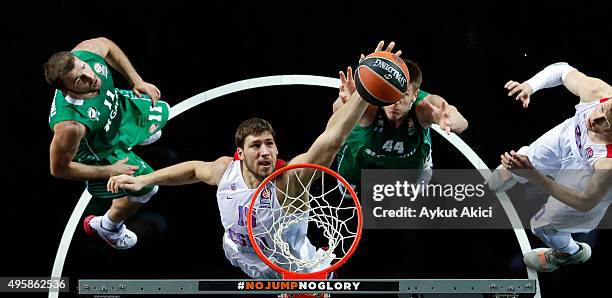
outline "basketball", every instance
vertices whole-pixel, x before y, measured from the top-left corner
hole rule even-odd
[[[401,99],[403,95],[407,90],[410,78],[408,68],[402,59],[398,56],[389,52],[384,51],[380,51],[369,54],[359,64],[355,73],[355,81],[358,94],[369,103],[378,106],[384,106],[393,104]]]

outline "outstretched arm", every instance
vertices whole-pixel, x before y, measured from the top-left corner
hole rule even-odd
[[[368,106],[367,102],[361,98],[356,91],[351,96],[347,103],[342,106],[337,112],[332,115],[327,124],[325,131],[316,139],[307,152],[300,155],[288,162],[292,164],[299,163],[312,163],[326,166],[330,166],[337,152],[361,117]]]
[[[571,92],[580,98],[581,102],[591,102],[606,97],[612,96],[612,87],[600,79],[587,76],[566,63],[561,62],[550,65],[525,82],[521,83],[512,80],[506,83],[504,87],[509,91],[508,96],[512,96],[516,95],[516,100],[520,100],[523,104],[524,109],[528,107],[530,100],[530,96],[538,90],[563,85]]]
[[[594,166],[595,172],[588,182],[583,192],[579,192],[556,182],[535,169],[533,167],[528,157],[512,151],[509,153],[505,153],[502,157],[502,164],[508,168],[514,169],[513,172],[528,179],[537,185],[541,186],[548,194],[556,198],[560,201],[580,211],[587,212],[593,209],[605,196],[609,191],[612,186],[612,159],[607,158],[597,161]]]
[[[308,163],[322,165],[328,167],[330,166],[340,147],[344,142],[365,111],[369,104],[359,96],[357,92],[354,92],[346,104],[345,104],[329,118],[325,131],[320,135],[306,152],[292,159],[288,164]],[[314,170],[307,168],[302,168],[297,170],[297,176],[287,173],[289,179],[284,183],[288,183],[288,193],[279,197],[280,203],[287,208],[285,212],[292,213],[297,210],[306,211],[309,207],[309,197],[306,193],[303,184],[297,181],[311,181],[313,174],[317,174]],[[277,187],[281,184],[277,183]]]
[[[157,87],[144,81],[137,72],[123,51],[112,41],[103,37],[83,41],[72,50],[84,50],[96,53],[105,58],[105,59],[109,64],[123,75],[132,87],[135,94],[139,96],[141,92],[145,93],[151,97],[153,104],[161,97],[161,93]]]
[[[226,169],[232,161],[232,157],[222,157],[213,162],[192,161],[185,162],[164,168],[145,175],[135,177],[126,175],[115,176],[110,178],[107,185],[107,190],[111,192],[116,193],[122,189],[126,189],[132,191],[138,191],[145,187],[153,185],[179,185],[196,183],[200,181],[210,185],[218,185]]]

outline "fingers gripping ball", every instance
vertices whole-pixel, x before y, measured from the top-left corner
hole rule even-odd
[[[400,100],[407,89],[410,80],[408,68],[402,59],[398,56],[389,52],[384,51],[380,51],[369,54],[361,61],[356,71],[355,80],[357,91],[361,97],[371,104],[379,106],[383,106],[390,105]]]

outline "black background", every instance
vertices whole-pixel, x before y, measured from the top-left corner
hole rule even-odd
[[[1,276],[49,276],[63,229],[83,189],[83,183],[54,179],[49,173],[48,147],[52,137],[47,121],[53,91],[45,83],[41,66],[54,51],[69,50],[82,40],[105,35],[121,47],[143,78],[161,88],[163,98],[173,104],[212,88],[243,79],[280,74],[304,74],[336,77],[338,71],[356,63],[360,53],[369,53],[379,40],[396,41],[404,56],[420,63],[424,76],[422,89],[442,96],[458,107],[471,127],[461,136],[491,168],[496,165],[502,152],[524,146],[572,114],[578,99],[562,88],[539,91],[527,111],[505,95],[503,84],[510,79],[523,81],[548,64],[565,60],[587,74],[609,81],[612,28],[607,11],[598,5],[549,3],[546,8],[525,2],[440,3],[428,2],[306,2],[267,4],[259,1],[207,3],[171,1],[162,4],[106,2],[84,4],[79,1],[49,1],[39,4],[24,2],[3,11],[1,20],[4,82],[2,104],[2,197],[0,226],[3,230]],[[138,246],[126,252],[112,251],[77,230],[62,273],[75,281],[80,278],[246,278],[226,261],[219,243],[222,233],[213,188],[203,184],[176,188],[165,187],[129,224],[141,236]],[[256,115],[267,119],[275,126],[281,157],[288,159],[305,150],[324,128],[337,90],[318,87],[291,86],[260,89],[237,93],[202,104],[168,123],[161,141],[150,147],[135,150],[156,168],[190,159],[209,160],[233,153],[233,132],[240,121]],[[518,256],[520,251],[512,231],[478,231],[364,232],[363,241],[354,258],[339,272],[342,278],[527,278]],[[593,258],[586,264],[540,275],[544,297],[562,296],[592,291],[607,291],[607,284],[595,282],[600,273],[611,265],[609,231],[588,234],[594,245]],[[434,133],[434,161],[437,168],[472,168],[466,160]],[[91,211],[104,212],[105,202],[90,205]],[[116,86],[127,88],[126,82],[115,72]],[[530,235],[532,246],[542,245]]]

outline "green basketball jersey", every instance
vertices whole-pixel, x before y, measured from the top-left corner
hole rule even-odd
[[[419,91],[416,100],[408,114],[398,128],[391,126],[382,108],[378,109],[377,116],[373,123],[365,127],[357,125],[353,130],[339,151],[336,158],[338,166],[338,171],[357,191],[361,183],[361,169],[423,169],[424,164],[430,153],[431,141],[429,128],[423,128],[418,121],[415,110],[416,105],[422,101],[429,94],[423,91]]]
[[[57,123],[63,121],[76,121],[87,126],[87,135],[82,139],[75,157],[74,161],[86,164],[97,164],[109,154],[119,141],[119,128],[123,117],[119,107],[119,100],[115,90],[111,74],[103,57],[88,51],[74,51],[74,55],[88,64],[101,81],[100,93],[92,98],[84,99],[76,99],[64,94],[56,89],[49,117],[49,124],[52,130]]]

